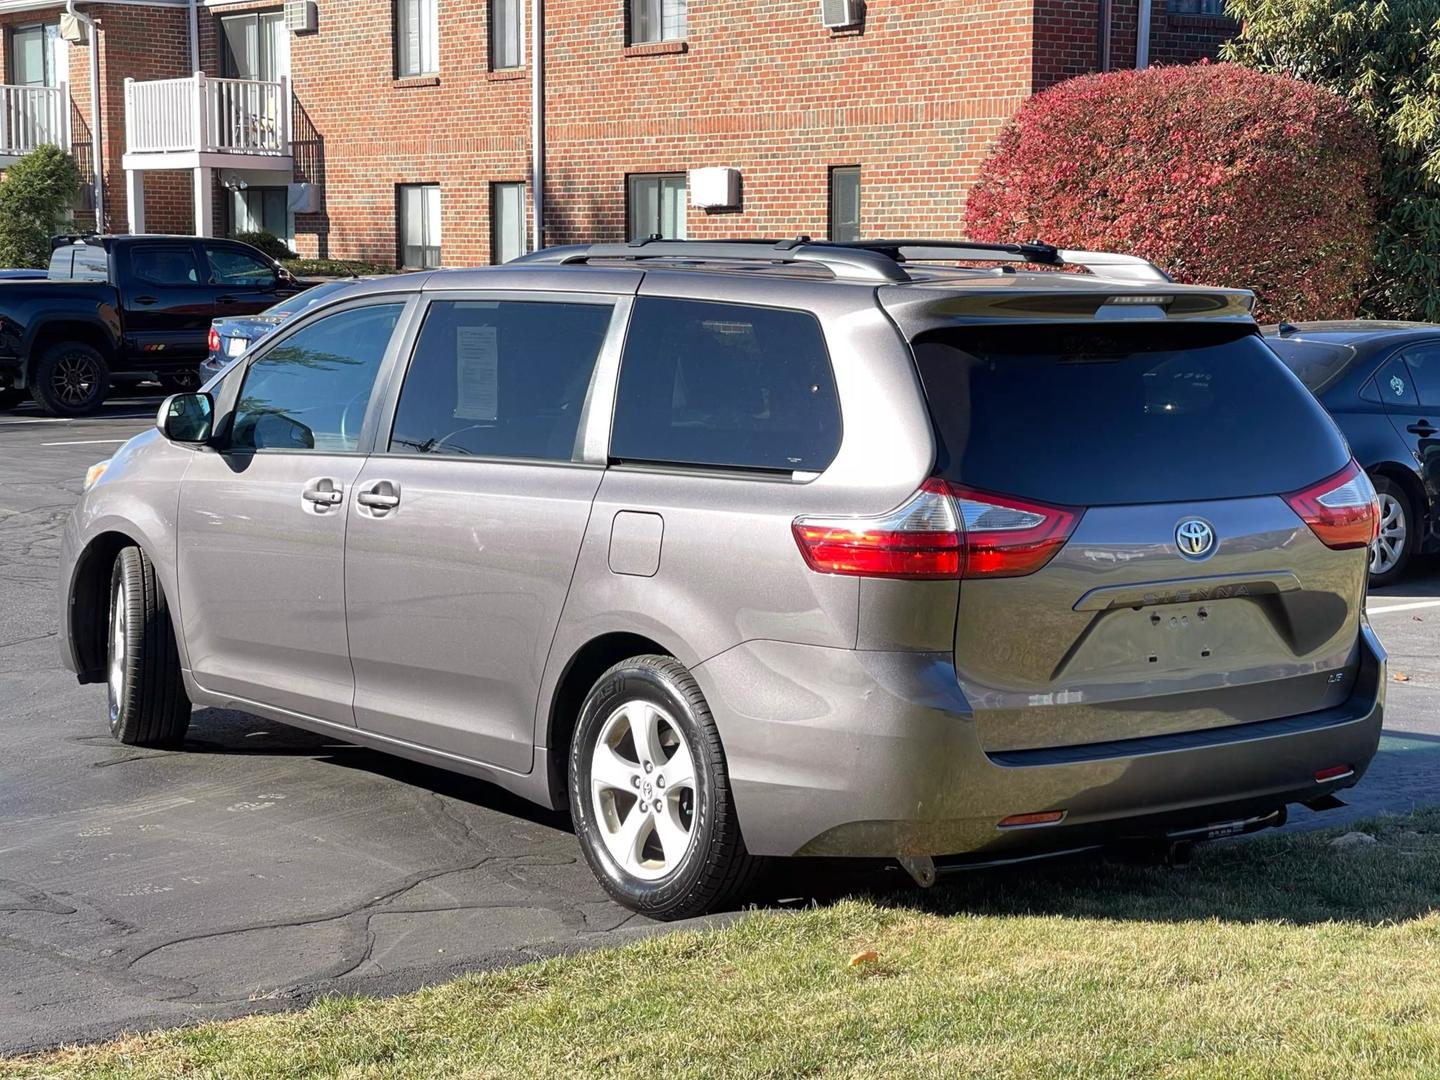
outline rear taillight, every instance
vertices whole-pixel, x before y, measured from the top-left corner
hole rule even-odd
[[[219,353],[221,348],[221,338],[216,329],[212,326],[208,332],[207,341],[207,347],[209,352],[214,353]]]
[[[911,500],[889,514],[868,518],[798,518],[792,527],[801,552],[812,569],[823,573],[919,580],[928,579],[1023,576],[1042,568],[1068,540],[1083,511],[975,491],[932,477]]]
[[[960,536],[955,506],[947,495],[943,481],[929,479],[909,502],[888,514],[869,518],[797,518],[792,527],[802,555],[812,569],[823,573],[918,580],[959,577],[961,568]]]
[[[981,492],[950,484],[949,491],[959,507],[965,540],[964,577],[1015,577],[1034,573],[1049,562],[1070,537],[1083,511]]]
[[[1338,550],[1365,547],[1374,541],[1378,533],[1379,519],[1378,500],[1374,489],[1364,471],[1352,460],[1344,469],[1323,481],[1286,497],[1287,503],[1327,547]]]

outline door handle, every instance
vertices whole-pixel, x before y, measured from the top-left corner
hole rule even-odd
[[[382,480],[376,482],[369,488],[358,493],[356,499],[358,504],[369,509],[374,516],[382,516],[397,508],[401,501],[399,484],[389,481]]]
[[[141,296],[133,299],[133,304],[144,306],[149,306],[158,303],[158,298],[153,296]]]
[[[302,498],[315,506],[317,514],[325,512],[330,508],[339,505],[343,498],[343,492],[330,478],[320,478],[308,484],[302,491]]]
[[[224,295],[217,297],[217,302],[224,304],[232,304],[238,302],[238,297],[231,295]]]
[[[1439,429],[1429,423],[1429,421],[1423,419],[1406,427],[1408,432],[1422,436],[1429,436],[1435,434]]]

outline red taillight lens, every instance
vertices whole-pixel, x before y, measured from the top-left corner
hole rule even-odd
[[[960,512],[965,542],[964,577],[1011,577],[1031,574],[1046,565],[1069,539],[1083,512],[1079,509],[1053,506],[1007,496],[990,494],[951,484],[948,488]]]
[[[1370,546],[1378,534],[1379,518],[1378,498],[1364,471],[1353,460],[1338,473],[1308,488],[1285,497],[1287,503],[1327,547],[1338,550]]]
[[[811,568],[824,573],[919,580],[966,577],[1007,577],[1031,574],[1045,565],[1066,542],[1079,520],[1082,511],[978,492],[932,477],[911,500],[893,512],[874,518],[798,518],[792,527],[801,551]]]
[[[959,577],[961,567],[960,540],[954,504],[946,495],[943,482],[931,480],[908,502],[888,515],[872,518],[797,518],[792,528],[802,554],[812,569],[823,573],[919,580]]]
[[[207,341],[207,348],[212,353],[218,353],[221,348],[221,338],[216,329],[212,326],[208,332]]]

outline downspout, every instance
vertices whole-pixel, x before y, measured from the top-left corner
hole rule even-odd
[[[75,9],[75,0],[66,0],[66,11],[89,29],[90,45],[90,114],[93,185],[93,195],[95,206],[95,225],[97,233],[105,232],[104,185],[102,164],[99,43],[98,28],[93,19]]]
[[[1137,19],[1136,59],[1135,64],[1136,69],[1143,69],[1149,67],[1149,54],[1151,27],[1152,0],[1139,0]]]
[[[539,250],[545,246],[545,142],[544,55],[544,0],[531,0],[531,166],[533,217],[533,250]]]
[[[1111,70],[1111,31],[1113,18],[1112,9],[1112,0],[1098,0],[1098,15],[1097,66],[1100,72],[1107,72]]]

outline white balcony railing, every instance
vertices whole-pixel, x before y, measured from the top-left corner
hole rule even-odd
[[[68,150],[67,128],[69,99],[67,88],[63,85],[56,87],[0,85],[0,156],[15,157],[28,153],[43,145],[56,145]]]
[[[125,80],[127,150],[128,154],[192,152],[221,153],[287,157],[291,152],[289,79],[274,82],[213,78],[198,72],[190,78],[148,81]]]

